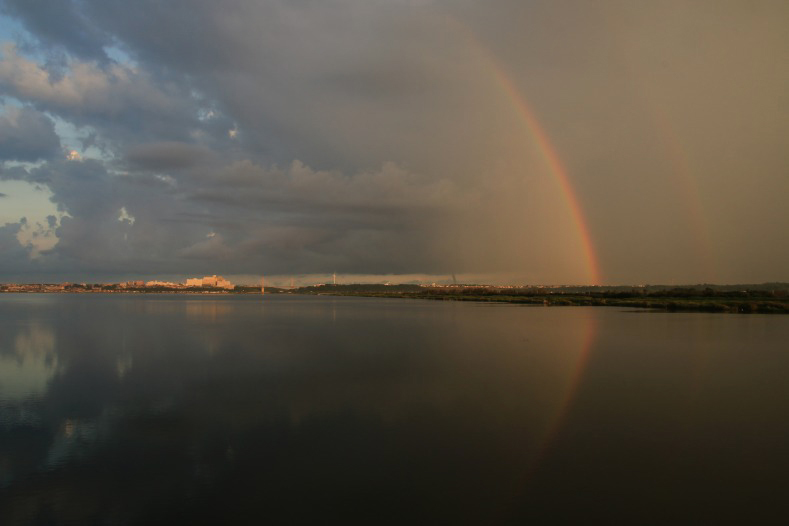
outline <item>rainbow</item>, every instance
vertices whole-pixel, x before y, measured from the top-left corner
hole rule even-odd
[[[496,84],[516,111],[521,121],[532,137],[551,175],[558,185],[577,231],[587,270],[587,278],[592,285],[600,285],[602,281],[599,262],[583,209],[559,155],[533,111],[505,69],[476,37],[473,32],[458,20],[454,20],[456,28],[460,29],[466,40],[482,59],[483,63],[489,68]]]
[[[574,362],[574,367],[568,378],[566,389],[554,416],[541,440],[541,446],[534,466],[535,470],[538,463],[547,453],[553,444],[554,440],[559,433],[570,410],[583,379],[584,372],[589,361],[592,351],[597,340],[598,325],[596,316],[590,316],[584,320],[583,327],[579,333],[583,335],[582,339],[578,348],[578,355]]]
[[[489,70],[496,85],[516,112],[519,119],[530,135],[550,175],[557,184],[571,217],[576,230],[587,273],[587,278],[592,285],[602,285],[600,265],[586,217],[578,197],[559,154],[525,98],[505,69],[467,27],[458,20],[454,20],[455,26],[462,30],[466,40],[476,52]],[[532,478],[542,462],[549,454],[556,438],[560,434],[580,387],[597,338],[597,317],[590,315],[584,319],[581,330],[572,332],[581,338],[576,347],[577,353],[571,361],[572,365],[561,388],[562,394],[538,441],[538,447],[521,475],[520,484],[513,485],[513,491],[517,491]]]
[[[542,154],[549,170],[559,186],[570,211],[579,235],[588,271],[588,277],[593,285],[601,285],[601,275],[598,261],[591,236],[584,213],[577,196],[559,156],[533,112],[519,92],[512,81],[499,66],[492,62],[495,79],[517,110],[520,117],[532,135],[539,150]]]
[[[582,386],[586,369],[594,354],[598,335],[599,316],[595,310],[577,311],[578,317],[574,315],[566,318],[571,329],[558,336],[550,335],[549,345],[555,345],[555,357],[563,363],[563,375],[555,381],[553,394],[546,391],[541,399],[542,407],[546,408],[545,419],[541,425],[529,428],[524,438],[524,447],[520,461],[520,468],[509,489],[507,500],[515,502],[534,480],[546,460],[550,458],[574,405],[578,393]],[[542,332],[538,329],[537,336]]]

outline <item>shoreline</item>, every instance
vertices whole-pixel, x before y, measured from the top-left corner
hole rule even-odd
[[[499,303],[538,306],[579,306],[633,308],[648,311],[671,312],[688,312],[789,314],[789,296],[785,292],[743,291],[736,294],[714,293],[703,294],[694,290],[680,296],[673,291],[646,294],[614,292],[579,293],[552,290],[536,292],[532,291],[516,293],[494,288],[429,288],[413,290],[386,290],[381,287],[347,286],[337,286],[305,287],[293,289],[275,289],[262,293],[258,290],[170,290],[163,289],[145,290],[111,290],[89,289],[54,290],[0,290],[0,294],[96,294],[165,295],[242,296],[291,295],[418,299],[436,301],[468,301],[480,303]]]
[[[469,295],[422,292],[411,293],[403,292],[355,292],[306,292],[306,294],[340,296],[419,299],[437,301],[468,301],[482,303],[499,303],[538,306],[577,306],[633,308],[648,311],[673,312],[688,312],[785,314],[789,314],[789,298],[750,298],[746,300],[717,298],[693,297],[682,298],[671,296],[646,298],[642,296],[620,297],[601,297],[600,292],[596,295],[554,293],[548,294],[509,296],[511,295],[485,294]]]

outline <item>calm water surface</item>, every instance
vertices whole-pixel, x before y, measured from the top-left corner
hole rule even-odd
[[[789,316],[629,312],[610,308],[538,307],[404,300],[287,296],[69,295],[4,294],[0,296],[0,524],[73,524],[230,523],[319,524],[335,519],[364,524],[445,524],[584,523],[599,519],[631,524],[783,523],[789,511]]]

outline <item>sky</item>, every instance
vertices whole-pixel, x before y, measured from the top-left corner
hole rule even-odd
[[[789,4],[783,1],[712,1],[332,0],[0,0],[0,282],[116,281],[220,274],[245,283],[266,275],[275,283],[325,281],[336,272],[340,282],[462,282],[526,284],[611,284],[757,283],[789,280],[789,67]]]

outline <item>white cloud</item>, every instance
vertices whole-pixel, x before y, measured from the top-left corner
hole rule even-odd
[[[119,209],[118,221],[126,223],[133,226],[136,220],[135,217],[129,214],[125,206],[124,206]]]
[[[50,216],[51,218],[46,224],[38,221],[32,222],[23,219],[21,223],[21,227],[17,233],[17,239],[21,245],[29,249],[29,258],[34,259],[42,257],[42,254],[53,249],[59,241],[59,239],[56,234],[56,230],[61,220],[55,216]]]

